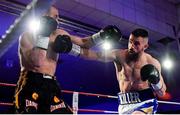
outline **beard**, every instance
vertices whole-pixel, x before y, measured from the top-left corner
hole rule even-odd
[[[134,61],[136,61],[139,57],[140,56],[140,52],[136,52],[131,50],[128,50],[128,59]]]

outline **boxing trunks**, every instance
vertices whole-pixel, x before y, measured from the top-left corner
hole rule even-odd
[[[146,114],[152,114],[156,113],[158,104],[157,101],[157,100],[154,95],[152,89],[148,88],[150,89],[147,89],[135,92],[122,93],[118,93],[119,105],[118,110],[119,114],[130,114],[135,111],[140,111]]]
[[[55,77],[53,76],[48,75],[40,73],[30,72],[32,71],[25,71],[25,70],[21,72],[19,80],[17,84],[16,90],[15,93],[15,103],[14,101],[16,113],[61,113],[63,114],[72,113],[71,109],[70,108],[62,99],[61,94],[61,90],[59,85],[55,79]]]

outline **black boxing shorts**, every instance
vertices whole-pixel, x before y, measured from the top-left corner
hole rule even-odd
[[[16,113],[54,113],[71,114],[72,112],[71,108],[63,101],[61,94],[61,90],[59,85],[55,79],[55,77],[53,76],[48,75],[40,73],[37,73],[29,71],[22,71],[20,75],[19,81],[18,81],[15,93],[15,101],[14,101]]]

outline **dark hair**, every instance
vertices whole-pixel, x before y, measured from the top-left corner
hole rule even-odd
[[[137,28],[139,29],[134,29],[136,30],[132,31],[132,34],[136,37],[148,37],[148,33],[145,29]]]

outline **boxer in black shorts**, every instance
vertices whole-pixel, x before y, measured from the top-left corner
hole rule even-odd
[[[66,53],[70,51],[73,55],[80,55],[80,46],[84,48],[89,48],[94,45],[96,40],[93,40],[101,35],[97,34],[83,38],[77,36],[71,35],[66,31],[61,29],[62,28],[57,28],[58,24],[59,14],[58,10],[55,6],[51,6],[47,12],[40,18],[40,29],[36,32],[27,30],[20,36],[19,41],[19,47],[18,51],[19,55],[21,70],[20,77],[16,88],[14,105],[15,104],[16,113],[55,113],[53,112],[60,113],[72,113],[70,107],[62,100],[60,88],[55,79],[55,73],[59,56],[59,53]],[[114,27],[109,26],[104,30],[106,30],[103,35],[110,36],[114,35],[110,33],[117,33]],[[74,45],[70,44],[71,40]],[[68,47],[71,46],[71,48]],[[38,27],[33,27],[36,28]]]
[[[63,100],[61,95],[61,91],[60,87],[55,78],[55,76],[47,75],[30,71],[25,71],[25,70],[21,72],[20,78],[18,82],[16,91],[15,96],[15,100],[16,112],[19,113],[59,113],[68,114],[72,113],[71,109]]]
[[[57,36],[61,34],[65,34],[65,31],[57,29],[58,24],[58,20],[59,14],[57,9],[53,6],[51,6],[48,10],[40,19],[40,24],[41,28],[36,32],[31,31],[27,30],[20,36],[19,41],[19,48],[18,50],[21,68],[21,71],[18,83],[16,88],[14,106],[15,104],[15,112],[18,113],[72,113],[72,112],[69,106],[62,100],[61,95],[61,90],[54,77],[56,69],[58,58],[58,54],[53,51],[52,49],[52,45],[54,40]]]

